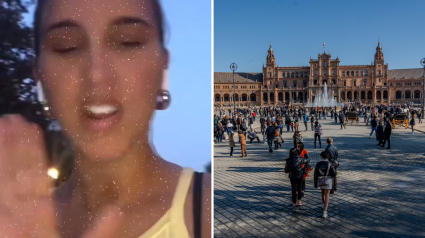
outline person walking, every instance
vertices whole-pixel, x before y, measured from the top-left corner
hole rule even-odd
[[[309,164],[310,160],[309,158],[304,158],[300,156],[295,148],[291,148],[289,152],[289,158],[285,159],[286,162],[284,171],[289,174],[288,176],[290,180],[291,184],[292,192],[292,199],[293,207],[299,206],[303,205],[301,200],[302,196],[302,189],[301,191],[302,186],[303,174],[304,174],[303,169],[303,165]]]
[[[330,162],[331,162],[335,169],[335,172],[339,166],[338,157],[338,152],[337,148],[333,145],[333,140],[330,136],[326,141],[328,146],[327,147],[325,150],[326,154],[327,152],[327,157],[329,161]],[[332,189],[330,193],[333,194],[337,191],[337,179],[336,174],[332,179]]]
[[[243,135],[242,131],[238,131],[239,137],[240,138],[241,152],[242,153],[241,157],[247,157],[246,144],[246,138],[244,134]]]
[[[304,113],[304,119],[305,131],[309,130],[308,129],[307,124],[308,121],[308,117],[307,113]]]
[[[387,141],[388,141],[388,147],[385,149],[391,149],[390,144],[390,138],[392,130],[392,127],[390,122],[387,122],[386,126],[384,130],[384,134],[385,138],[383,144],[380,146],[384,148]]]
[[[414,129],[415,121],[414,116],[413,114],[410,120],[410,123],[412,131],[411,135],[412,134],[414,134]]]
[[[338,116],[337,117],[337,113],[335,110],[334,117],[335,124],[337,124]]]
[[[345,130],[346,129],[345,122],[345,114],[343,113],[341,113],[340,117],[341,131],[343,126]]]
[[[286,115],[285,124],[287,128],[287,132],[290,132],[291,119],[290,118],[288,115]]]
[[[316,165],[315,167],[314,174],[314,187],[316,188],[320,187],[323,205],[323,213],[322,217],[327,219],[327,209],[329,205],[329,195],[332,189],[332,178],[336,178],[337,172],[332,163],[327,160],[327,154],[324,150],[320,155],[321,159]]]
[[[222,143],[223,131],[223,127],[221,122],[219,122],[217,126],[217,143]]]
[[[302,133],[299,131],[295,131],[294,135],[293,136],[293,148],[297,148],[297,144],[301,142],[302,144],[303,140]]]
[[[275,130],[276,130],[274,126],[270,123],[269,123],[267,128],[266,130],[268,146],[269,146],[269,153],[272,154],[273,154],[273,149],[272,147],[275,134]]]
[[[369,139],[371,139],[371,137],[374,131],[375,131],[375,136],[376,134],[377,126],[376,117],[373,117],[371,121],[371,126],[372,130],[370,134]]]
[[[314,128],[314,114],[312,114],[310,119],[311,123],[311,129],[313,132]]]
[[[316,141],[318,137],[319,144],[321,149],[321,138],[320,138],[322,134],[322,126],[317,120],[315,123],[314,130],[315,134],[314,135],[314,148],[316,148]]]
[[[422,124],[422,112],[420,111],[419,110],[417,114],[418,118],[418,124]]]
[[[369,116],[368,112],[365,112],[364,117],[364,121],[366,124],[367,127],[368,125],[369,120]]]
[[[233,157],[233,153],[235,145],[234,137],[234,133],[231,133],[230,137],[229,138],[230,155],[230,157]]]
[[[298,117],[295,117],[294,120],[294,127],[295,131],[299,131],[299,125],[298,121],[299,123]]]
[[[303,165],[303,176],[302,189],[301,187],[302,192],[301,196],[302,198],[304,197],[305,187],[305,180],[309,173],[312,169],[310,163],[306,163],[308,164]],[[304,158],[309,158],[309,156],[308,152],[305,148],[304,144],[302,142],[298,142],[296,148],[299,155]]]
[[[385,140],[384,132],[381,120],[379,123],[376,131],[377,139],[380,142],[376,145],[381,146],[383,143],[384,138]]]

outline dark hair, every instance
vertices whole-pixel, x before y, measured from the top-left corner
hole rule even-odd
[[[328,156],[326,152],[327,151],[323,151],[323,153],[322,151],[320,155],[321,157],[322,158],[327,158]]]
[[[304,144],[302,143],[304,142],[299,142],[296,144],[300,146],[300,152],[302,152],[305,148]]]
[[[317,121],[315,121],[315,126],[318,126],[319,122]]]
[[[41,19],[44,7],[48,1],[49,0],[37,0],[36,8],[34,16],[34,46],[35,54],[36,58],[39,55],[40,51],[40,37]],[[154,16],[155,20],[158,24],[157,25],[161,44],[163,49],[165,49],[164,30],[164,16],[161,5],[159,1],[160,0],[152,0]]]
[[[327,137],[327,143],[331,143],[329,144],[333,143],[333,139],[329,137],[328,139]]]
[[[291,148],[289,151],[289,157],[293,157],[298,155],[298,152],[296,148]]]

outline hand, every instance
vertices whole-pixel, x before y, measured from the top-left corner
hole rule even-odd
[[[21,238],[25,237],[42,238],[56,238],[60,237],[59,232],[56,228],[58,218],[57,218],[52,194],[53,186],[52,180],[47,175],[47,169],[48,167],[43,134],[37,125],[28,122],[19,115],[8,115],[0,118],[0,186],[2,190],[0,197],[0,233],[2,237],[6,237]],[[86,238],[112,238],[119,225],[119,207],[111,207],[99,218],[99,222],[95,223],[95,227],[89,230],[83,237]]]

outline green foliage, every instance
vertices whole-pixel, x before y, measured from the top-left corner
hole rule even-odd
[[[32,90],[35,83],[32,79],[32,64],[34,59],[33,40],[33,35],[32,28],[23,24],[23,14],[28,13],[27,8],[35,1],[27,0],[0,0],[0,27],[1,31],[0,38],[0,115],[12,113],[21,114],[25,116],[28,120],[35,122],[43,126],[46,121],[42,113],[42,106],[36,101],[36,97]]]

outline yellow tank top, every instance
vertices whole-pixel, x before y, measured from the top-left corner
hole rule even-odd
[[[147,231],[142,235],[137,238],[190,238],[185,222],[184,211],[184,206],[186,198],[191,182],[193,174],[192,169],[184,168],[181,173],[174,196],[171,207],[163,216],[160,220]]]

